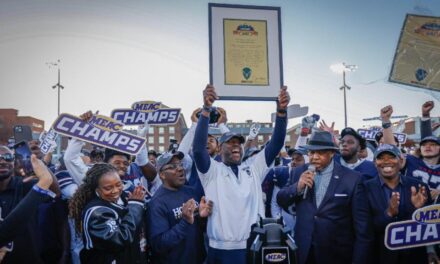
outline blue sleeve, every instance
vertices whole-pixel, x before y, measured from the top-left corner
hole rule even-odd
[[[206,148],[207,146],[208,134],[208,130],[209,118],[202,115],[200,115],[195,133],[193,144],[193,150],[194,160],[198,169],[201,173],[205,173],[208,171],[210,164],[210,157],[208,152]]]
[[[301,175],[306,169],[305,165],[301,167],[298,167],[293,170],[292,171],[292,184],[283,188],[278,192],[277,197],[277,203],[285,210],[291,205],[295,203],[300,197],[299,195],[302,195],[297,192],[297,184]]]
[[[273,135],[271,139],[265,148],[265,152],[266,164],[269,167],[273,162],[283,146],[285,138],[286,133],[287,121],[287,115],[286,117],[282,117],[276,116],[275,127],[273,133]]]
[[[153,250],[154,251],[160,254],[162,254],[170,250],[175,246],[179,244],[186,236],[189,229],[189,223],[182,219],[175,225],[171,227],[168,220],[165,212],[158,206],[152,205],[150,202],[150,209],[148,215],[149,229],[151,245]]]
[[[32,189],[9,214],[5,218],[0,224],[0,246],[3,246],[9,242],[15,239],[15,237],[27,227],[27,222],[32,221],[33,217],[28,217],[35,215],[38,209],[39,205],[52,199],[47,195],[39,193]]]

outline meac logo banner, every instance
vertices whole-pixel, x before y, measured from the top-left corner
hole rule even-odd
[[[132,155],[137,154],[145,144],[146,140],[126,132],[122,131],[122,123],[105,116],[99,115],[93,116],[89,123],[75,116],[67,114],[61,114],[55,121],[52,127],[57,133],[70,137],[76,138],[99,146],[112,149]]]

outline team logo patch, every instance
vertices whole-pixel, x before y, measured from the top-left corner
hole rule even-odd
[[[107,227],[108,225],[110,229],[110,233],[112,233],[117,229],[117,225],[115,220],[108,220],[106,223]]]
[[[427,76],[427,71],[421,68],[418,68],[415,73],[415,76],[416,78],[419,82],[424,80]]]
[[[243,77],[247,80],[249,79],[252,73],[252,70],[248,67],[246,67],[242,69]]]

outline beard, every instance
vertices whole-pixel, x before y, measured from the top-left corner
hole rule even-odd
[[[7,179],[12,176],[14,171],[14,167],[11,165],[7,164],[4,164],[0,165],[0,181],[6,180]]]

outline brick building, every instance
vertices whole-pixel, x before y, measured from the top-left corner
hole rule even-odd
[[[34,138],[38,138],[39,134],[44,131],[44,121],[30,116],[18,116],[18,110],[14,109],[0,109],[0,144],[7,144],[9,138],[14,137],[14,126],[21,125],[30,127],[32,133]]]

